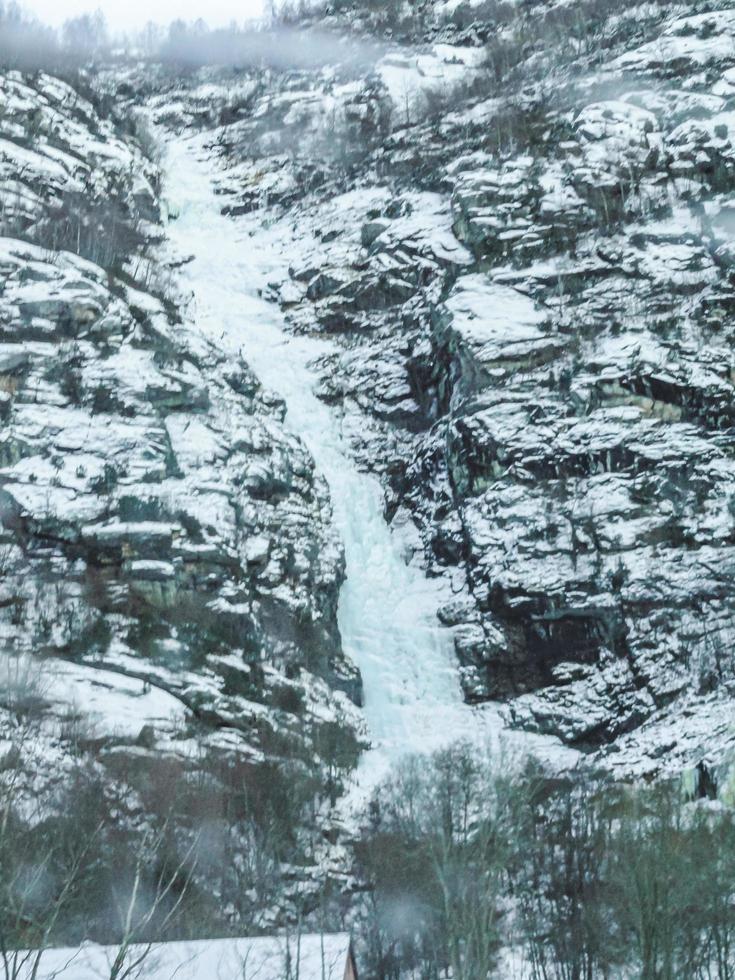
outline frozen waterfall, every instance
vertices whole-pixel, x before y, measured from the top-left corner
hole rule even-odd
[[[344,545],[347,577],[340,596],[338,621],[344,648],[362,672],[365,699],[364,712],[372,749],[364,758],[357,778],[363,789],[372,786],[398,755],[412,751],[427,751],[460,737],[481,737],[502,727],[496,707],[472,708],[463,703],[450,631],[440,625],[435,614],[442,601],[439,583],[427,579],[420,567],[405,563],[405,542],[391,531],[383,516],[383,495],[377,479],[356,469],[341,435],[338,415],[315,396],[316,373],[308,366],[314,359],[335,349],[329,341],[286,334],[279,309],[257,294],[284,260],[269,243],[268,233],[250,220],[223,216],[211,182],[213,165],[200,138],[170,142],[168,158],[168,193],[179,215],[169,226],[169,238],[180,254],[194,257],[185,267],[186,284],[193,290],[197,324],[223,351],[242,355],[264,385],[282,397],[287,405],[286,425],[304,441],[330,488],[336,527]]]

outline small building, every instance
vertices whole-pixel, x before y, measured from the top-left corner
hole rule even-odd
[[[126,954],[126,964],[135,967],[128,975],[123,968],[122,974],[132,980],[255,980],[358,980],[350,938],[346,933],[334,934],[297,934],[262,937],[156,943],[150,946],[139,944],[130,947]],[[119,947],[86,944],[79,948],[47,949],[42,954],[36,980],[109,980],[112,965],[119,953]],[[32,976],[31,961],[29,957],[27,975]],[[25,980],[26,973],[21,969],[20,978]]]

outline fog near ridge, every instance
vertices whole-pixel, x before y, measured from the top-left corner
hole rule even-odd
[[[351,65],[365,67],[377,61],[385,51],[384,45],[339,36],[323,31],[279,25],[236,29],[200,29],[175,22],[169,29],[168,35],[155,52],[165,61],[174,61],[191,66],[216,65],[242,68],[262,66],[284,69],[293,68],[310,69],[349,59]]]
[[[150,23],[138,31],[124,35],[123,46],[132,54],[194,68],[207,65],[241,68],[268,67],[279,69],[313,69],[337,62],[349,62],[354,68],[364,69],[375,63],[385,51],[384,45],[328,33],[320,30],[267,22],[263,19],[241,26],[234,24],[226,28],[210,28],[202,19],[190,24],[178,18],[166,28]],[[41,68],[52,71],[70,69],[93,60],[103,59],[114,50],[119,50],[120,39],[112,35],[102,11],[71,18],[58,28],[48,26],[29,14],[16,3],[0,1],[0,65],[30,70]]]

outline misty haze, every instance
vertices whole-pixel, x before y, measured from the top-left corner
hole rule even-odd
[[[735,3],[730,0],[306,0],[191,9],[0,3],[0,980],[733,980],[735,969]]]

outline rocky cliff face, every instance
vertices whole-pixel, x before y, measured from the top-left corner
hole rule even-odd
[[[14,761],[37,802],[42,784],[53,793],[82,754],[112,799],[124,783],[138,821],[148,813],[165,814],[185,784],[204,780],[209,801],[226,797],[225,783],[243,794],[263,765],[282,765],[295,810],[354,764],[360,683],[356,668],[343,656],[335,617],[344,564],[326,486],[304,446],[283,426],[284,405],[261,385],[246,363],[227,359],[198,329],[180,296],[181,273],[160,249],[160,170],[141,150],[153,144],[139,119],[110,117],[105,99],[43,74],[0,73],[0,348],[0,557],[0,626],[4,645],[2,735],[23,757]],[[177,804],[175,820],[192,830],[184,805]],[[227,887],[216,892],[226,916]],[[335,731],[340,735],[340,760],[335,760]],[[232,893],[245,901],[242,879]]]
[[[407,507],[420,532],[427,571],[451,579],[457,597],[438,612],[454,634],[467,700],[503,700],[512,725],[556,735],[621,773],[655,771],[727,758],[732,684],[733,396],[731,218],[735,11],[730,5],[582,4],[577,12],[551,3],[515,4],[424,5],[412,14],[390,5],[359,13],[343,5],[314,18],[310,28],[379,37],[387,51],[365,71],[346,60],[319,70],[203,78],[213,89],[193,89],[173,113],[180,124],[207,125],[221,158],[220,190],[228,213],[252,212],[280,236],[289,274],[271,286],[294,331],[324,332],[338,339],[341,353],[321,363],[321,396],[343,412],[357,458],[384,479],[387,517]]]
[[[336,615],[344,565],[326,483],[284,420],[285,408],[244,362],[225,356],[200,327],[185,294],[187,260],[163,244],[166,209],[154,142],[139,109],[164,133],[204,133],[223,209],[280,257],[264,295],[280,307],[293,334],[328,335],[334,347],[315,364],[319,396],[337,414],[356,461],[383,481],[386,516],[450,596],[436,614],[452,635],[467,702],[499,702],[510,727],[555,736],[620,776],[728,766],[732,743],[733,537],[735,530],[732,189],[735,176],[735,8],[730,4],[488,3],[333,5],[300,25],[315,56],[303,67],[178,70],[126,64],[71,84],[41,73],[0,72],[0,627],[7,653],[1,735],[18,752],[18,726],[33,723],[15,765],[32,797],[62,782],[83,756],[108,801],[135,823],[177,808],[176,834],[185,853],[203,812],[227,874],[202,869],[198,882],[222,922],[250,922],[273,906],[268,877],[278,864],[297,903],[279,897],[279,916],[320,903],[326,868],[347,880],[332,809],[360,747],[360,675],[342,649]],[[298,838],[309,808],[310,841]]]

